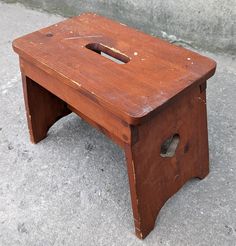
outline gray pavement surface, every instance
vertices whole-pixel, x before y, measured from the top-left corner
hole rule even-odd
[[[53,13],[60,14],[64,16],[72,16],[77,15],[83,12],[95,12],[137,28],[157,36],[165,38],[176,43],[187,43],[192,46],[204,48],[213,52],[220,51],[226,51],[232,54],[236,53],[236,29],[235,25],[236,15],[236,5],[235,0],[196,0],[192,1],[186,0],[180,0],[176,1],[172,0],[111,0],[54,0],[1,0],[10,3],[20,2],[31,8],[42,9],[48,12]]]
[[[103,135],[73,114],[57,122],[50,130],[47,138],[35,146],[30,143],[26,122],[18,61],[18,56],[12,52],[11,43],[14,38],[62,20],[62,17],[28,9],[18,4],[10,5],[0,2],[0,157],[0,246],[13,246],[17,245],[28,246],[34,245],[40,246],[63,245],[73,246],[112,245],[126,246],[131,245],[195,245],[227,245],[232,246],[236,245],[236,102],[236,63],[235,58],[221,54],[213,54],[203,51],[198,51],[215,59],[218,63],[217,74],[208,82],[208,118],[210,154],[210,173],[208,177],[201,181],[194,179],[190,181],[175,195],[168,201],[159,214],[155,228],[144,241],[137,239],[133,232],[133,224],[129,190],[124,155],[120,148],[114,144]]]

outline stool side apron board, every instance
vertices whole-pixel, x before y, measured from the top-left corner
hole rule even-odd
[[[62,22],[17,39],[13,43],[13,49],[19,54],[26,111],[31,142],[37,143],[46,137],[49,128],[59,119],[73,112],[101,131],[124,149],[126,156],[132,206],[136,235],[141,239],[145,238],[154,227],[156,218],[160,210],[168,199],[174,194],[190,179],[196,177],[202,179],[209,173],[209,159],[206,102],[206,82],[215,72],[216,64],[213,60],[168,43],[98,15],[89,13]],[[165,140],[175,135],[180,137],[173,156],[161,156],[161,150]],[[102,51],[125,62],[125,64],[117,64],[99,55]],[[88,44],[93,50],[86,48]]]

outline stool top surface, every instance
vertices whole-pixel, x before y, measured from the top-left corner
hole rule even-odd
[[[213,60],[181,47],[176,46],[167,42],[126,26],[126,25],[111,20],[93,13],[86,13],[76,17],[74,17],[14,40],[13,45],[14,50],[25,60],[30,62],[59,79],[68,85],[73,87],[85,95],[89,95],[90,98],[131,124],[138,124],[140,120],[146,117],[176,96],[178,94],[195,83],[202,83],[215,73],[216,64]],[[118,64],[99,53],[109,55],[123,62],[125,64]]]

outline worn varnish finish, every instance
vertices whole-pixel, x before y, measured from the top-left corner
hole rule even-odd
[[[95,14],[88,13],[67,20],[17,39],[13,43],[14,50],[19,54],[28,124],[32,143],[36,143],[46,137],[47,131],[57,120],[73,111],[115,141],[125,150],[130,187],[136,234],[139,238],[143,238],[153,229],[156,217],[161,208],[169,197],[179,190],[186,181],[194,177],[203,178],[209,173],[206,104],[206,81],[214,74],[216,65],[214,61],[191,51],[173,45]],[[171,158],[162,154],[164,141],[167,147],[172,136],[178,136],[178,145]],[[125,64],[118,64],[101,55],[101,51],[119,60]]]
[[[126,145],[125,150],[127,159],[133,208],[136,230],[136,234],[141,238],[145,237],[154,227],[156,217],[161,208],[168,198],[178,191],[187,180],[194,177],[203,178],[209,173],[208,156],[208,147],[206,115],[206,101],[205,90],[202,94],[198,87],[194,87],[187,93],[166,108],[153,118],[144,124],[138,126],[139,140],[135,145]],[[171,135],[177,133],[180,135],[180,141],[175,154],[173,158],[164,158],[160,156],[160,151],[162,143]]]

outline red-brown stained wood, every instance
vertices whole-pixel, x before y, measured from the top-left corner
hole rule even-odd
[[[85,115],[87,118],[96,123],[97,128],[106,129],[110,133],[109,136],[111,135],[114,136],[115,140],[118,144],[123,145],[123,143],[127,143],[131,142],[131,133],[128,124],[120,119],[115,115],[110,112],[105,110],[97,103],[95,99],[86,94],[79,93],[76,89],[72,88],[67,85],[62,83],[58,80],[39,69],[35,66],[21,59],[20,63],[22,73],[25,74],[52,93],[62,100],[68,104],[70,109],[71,109],[76,113],[80,112],[79,114],[80,116]]]
[[[46,71],[54,77],[74,88],[82,92],[89,94],[108,110],[117,114],[123,119],[131,124],[136,124],[140,123],[141,119],[149,115],[182,91],[196,82],[200,79],[205,80],[212,76],[215,70],[215,62],[194,52],[170,44],[166,42],[125,26],[121,24],[95,14],[83,14],[83,15],[66,20],[18,39],[13,42],[14,50],[27,60]],[[86,48],[86,44],[96,43],[106,45],[111,49],[123,54],[130,58],[130,62],[120,65]]]
[[[27,115],[27,119],[29,128],[31,143],[37,143],[46,137],[48,131],[51,126],[58,120],[63,117],[67,115],[72,112],[67,108],[67,104],[51,93],[36,83],[31,79],[22,74],[22,79],[24,94],[25,104]]]
[[[206,101],[206,82],[215,72],[216,64],[213,60],[183,48],[172,45],[164,41],[95,14],[88,13],[61,22],[17,39],[13,43],[13,48],[19,54],[28,124],[32,142],[36,143],[45,137],[50,126],[57,120],[73,111],[95,127],[99,129],[123,148],[126,155],[129,180],[136,235],[140,238],[144,238],[153,229],[157,215],[167,199],[180,189],[186,181],[193,177],[204,178],[209,171]],[[100,54],[103,52],[125,63],[118,64]],[[170,145],[177,139],[175,145]]]
[[[208,174],[209,170],[207,129],[206,118],[206,102],[205,91],[201,93],[199,87],[194,87],[191,91],[168,106],[155,117],[144,124],[137,126],[139,141],[132,145],[127,145],[125,149],[129,174],[130,187],[136,232],[137,237],[143,238],[153,229],[156,217],[161,208],[169,197],[178,191],[186,181],[194,177],[203,178]],[[174,156],[170,158],[166,157],[161,157],[161,144],[170,136],[178,133],[180,139]]]

